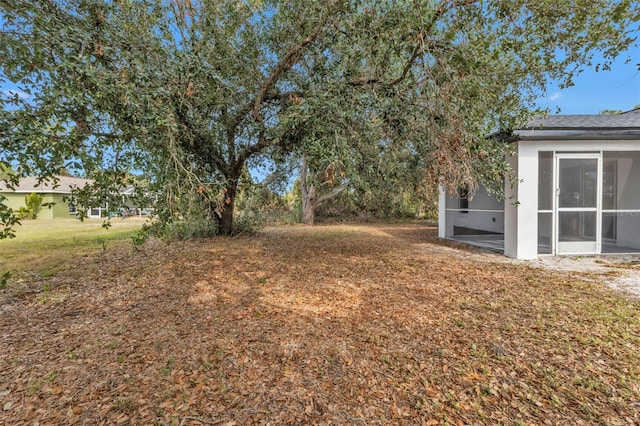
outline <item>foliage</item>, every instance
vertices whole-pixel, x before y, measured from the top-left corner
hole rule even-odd
[[[25,206],[21,207],[18,212],[18,217],[21,219],[36,219],[39,211],[42,205],[42,196],[39,194],[33,192],[25,196]]]
[[[292,217],[295,222],[299,222],[301,219],[302,210],[301,187],[301,182],[299,178],[294,180],[291,190],[285,194],[285,200],[286,204],[290,209],[292,213]]]
[[[169,239],[178,240],[197,238],[204,238],[216,235],[218,232],[215,222],[197,217],[198,216],[190,216],[189,218],[173,221],[163,228],[164,236]]]
[[[313,224],[315,215],[319,218],[366,219],[395,219],[425,217],[434,217],[434,208],[437,204],[437,186],[435,182],[427,182],[424,177],[425,169],[415,157],[400,158],[389,155],[371,156],[365,161],[359,163],[359,167],[347,167],[347,171],[337,168],[333,163],[314,173],[302,173],[301,179],[307,180],[307,185],[298,185],[296,199],[300,199],[303,223]],[[307,197],[307,211],[303,208],[305,193]],[[304,161],[302,167],[308,164]],[[347,172],[351,175],[348,179]]]
[[[11,182],[13,177],[15,177],[16,173],[7,163],[0,161],[0,182]]]
[[[6,238],[15,238],[14,226],[20,225],[19,216],[16,212],[5,204],[6,197],[0,194],[0,240]],[[17,182],[16,173],[4,160],[3,162],[0,154],[0,184],[4,183],[8,186],[15,185]]]
[[[267,182],[256,183],[251,177],[247,169],[243,174],[239,184],[237,200],[234,230],[234,234],[252,233],[265,224],[270,223],[296,222],[294,209],[287,200],[287,196],[282,196],[270,188]]]
[[[23,219],[29,219],[29,210],[27,207],[23,206],[22,206],[18,209],[17,213],[17,217],[22,220]]]
[[[164,223],[158,223],[152,224],[150,230],[152,234],[163,238],[179,240],[186,239],[211,237],[218,234],[217,223],[211,219],[211,211],[200,203],[191,201],[191,205],[186,210],[186,215],[171,220]]]
[[[7,198],[0,194],[0,240],[6,238],[15,238],[14,226],[20,225],[19,216],[9,207],[4,203]]]
[[[0,275],[0,290],[5,288],[9,279],[10,277],[11,279],[11,272],[9,271],[7,271]]]
[[[214,220],[220,233],[232,233],[235,201],[242,170],[248,165],[277,163],[295,152],[325,162],[360,167],[380,147],[415,156],[423,168],[423,177],[435,183],[440,177],[450,191],[464,184],[472,188],[479,182],[497,186],[504,176],[503,147],[484,136],[498,130],[514,128],[528,120],[534,100],[553,78],[568,87],[579,68],[590,64],[594,51],[603,52],[604,68],[633,41],[628,35],[638,27],[638,0],[590,0],[550,2],[546,0],[369,1],[271,0],[259,2],[177,0],[163,1],[51,0],[39,2],[0,1],[0,51],[5,53],[0,69],[0,85],[10,82],[19,90],[0,94],[0,161],[17,165],[17,174],[50,177],[64,169],[93,178],[96,183],[73,194],[82,206],[93,200],[105,201],[117,208],[116,188],[126,183],[129,170],[142,171],[150,184],[142,196],[154,204],[160,223],[169,224],[193,214],[196,220]]]
[[[324,167],[318,170],[313,170],[309,173],[310,166],[306,157],[304,157],[300,166],[300,177],[299,182],[302,216],[302,222],[308,225],[314,224],[316,210],[340,195],[349,185],[349,180],[345,176],[341,169],[334,163],[330,163]]]

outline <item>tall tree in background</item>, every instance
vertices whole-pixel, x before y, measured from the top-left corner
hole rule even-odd
[[[340,169],[337,169],[335,163],[330,163],[324,167],[315,167],[311,176],[309,176],[309,163],[307,158],[303,158],[300,165],[300,193],[302,205],[301,219],[302,223],[309,225],[314,225],[316,210],[339,195],[344,190],[349,186],[349,181],[345,179]]]
[[[385,98],[372,98],[371,103],[353,109],[362,112],[344,117],[343,109],[338,106],[322,109],[317,107],[313,112],[313,117],[322,117],[321,123],[343,122],[337,127],[322,125],[316,128],[308,126],[305,134],[297,148],[303,156],[300,166],[302,209],[302,222],[313,225],[315,211],[339,196],[349,187],[349,195],[354,207],[361,209],[363,213],[386,217],[391,217],[398,214],[407,192],[418,194],[425,183],[433,189],[437,184],[437,179],[427,184],[428,168],[424,161],[426,153],[417,151],[421,148],[412,138],[418,136],[404,133],[410,128],[409,121],[417,122],[423,119],[419,115],[412,117],[420,109],[413,109],[408,105],[400,105],[394,97]],[[326,141],[341,140],[327,150]]]
[[[35,2],[0,0],[0,53],[0,82],[4,89],[10,81],[17,91],[0,95],[0,162],[17,166],[17,173],[51,177],[63,168],[95,178],[96,185],[77,195],[86,198],[108,197],[130,170],[145,174],[161,220],[166,223],[202,210],[224,234],[232,233],[234,203],[240,176],[245,165],[296,151],[328,158],[397,144],[421,159],[427,177],[442,178],[449,188],[501,181],[506,166],[496,154],[496,142],[484,139],[488,133],[521,125],[531,112],[534,100],[553,78],[567,87],[580,67],[588,66],[596,50],[609,62],[633,42],[628,35],[638,28],[638,0],[523,0],[357,1],[335,0],[242,1],[154,0],[46,0]]]

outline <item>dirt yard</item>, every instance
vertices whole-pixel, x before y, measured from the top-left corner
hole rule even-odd
[[[0,293],[0,425],[90,424],[179,425],[321,424],[326,425],[497,425],[640,425],[640,301],[604,285],[603,280],[633,272],[633,264],[605,264],[604,274],[550,270],[437,241],[434,228],[421,225],[333,225],[308,228],[298,226],[270,228],[254,236],[165,244],[155,240],[136,253],[127,245],[84,256],[46,276],[20,270]]]

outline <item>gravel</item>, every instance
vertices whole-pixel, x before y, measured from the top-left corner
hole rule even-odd
[[[523,264],[531,267],[576,274],[585,275],[597,280],[617,291],[623,292],[631,297],[640,299],[640,255],[608,255],[586,256],[542,256],[534,260],[522,260],[512,259],[505,256],[488,250],[473,248],[462,245],[449,246],[435,245],[426,249],[440,252],[449,251],[452,256],[471,258],[479,262]]]
[[[615,290],[627,293],[630,297],[640,298],[640,256],[636,255],[606,255],[604,256],[582,256],[578,257],[568,256],[545,256],[533,261],[527,261],[533,266],[553,270],[568,272],[574,272],[594,274],[603,283]]]

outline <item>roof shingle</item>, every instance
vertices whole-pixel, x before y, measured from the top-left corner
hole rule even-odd
[[[18,185],[15,188],[15,192],[25,193],[23,192],[56,193],[69,194],[73,188],[82,188],[88,184],[93,183],[93,180],[64,176],[55,176],[59,180],[55,185],[52,181],[46,182],[42,181],[39,185],[36,177],[29,177],[21,178]],[[0,191],[4,192],[11,191],[3,182],[0,182]]]
[[[596,139],[640,139],[640,108],[623,113],[612,115],[600,115],[596,114],[586,115],[551,115],[534,120],[526,128],[517,130],[515,134],[521,139],[583,139],[587,138]]]

